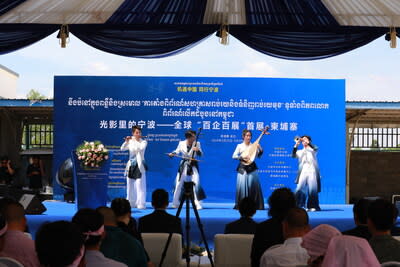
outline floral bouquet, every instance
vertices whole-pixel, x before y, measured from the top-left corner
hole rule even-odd
[[[78,146],[76,150],[76,153],[78,157],[78,160],[80,160],[82,165],[85,167],[93,168],[97,168],[101,166],[108,158],[108,151],[103,144],[99,141],[95,141],[87,142],[89,141],[84,141],[84,143]]]

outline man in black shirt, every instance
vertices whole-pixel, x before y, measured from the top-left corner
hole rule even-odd
[[[139,219],[138,229],[139,233],[170,233],[170,232],[182,234],[181,222],[180,218],[178,218],[172,215],[167,213],[165,210],[169,203],[168,194],[164,189],[156,189],[152,194],[152,205],[154,208],[154,212],[148,215],[144,216]]]
[[[268,214],[271,218],[258,224],[256,230],[252,244],[251,255],[251,267],[260,267],[260,259],[264,252],[270,247],[274,245],[281,244],[284,242],[282,227],[282,223],[288,212],[292,208],[296,207],[296,202],[295,197],[292,191],[288,188],[279,188],[274,191],[269,198],[268,202],[269,206]]]
[[[256,212],[256,204],[253,200],[248,197],[244,197],[246,198],[241,199],[239,203],[239,210],[241,217],[241,218],[237,220],[230,223],[226,224],[224,232],[224,234],[254,234],[256,230],[257,223],[252,219],[253,216]]]
[[[367,215],[368,207],[370,203],[370,200],[363,198],[358,201],[353,207],[353,211],[354,221],[356,225],[356,227],[352,229],[343,232],[342,234],[346,235],[350,235],[359,237],[364,238],[368,241],[371,237],[371,234],[368,229],[367,222]]]
[[[11,184],[12,178],[15,173],[15,170],[12,168],[11,163],[11,162],[7,156],[2,156],[0,159],[0,184]]]

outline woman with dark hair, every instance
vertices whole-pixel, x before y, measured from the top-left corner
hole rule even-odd
[[[297,184],[295,192],[297,206],[302,208],[306,207],[308,211],[320,211],[318,193],[321,192],[321,187],[320,172],[317,159],[317,155],[318,147],[310,142],[312,137],[305,135],[300,138],[296,139],[296,143],[293,149],[292,153],[292,157],[298,159],[298,171],[297,176],[295,182]],[[298,150],[298,147],[302,143],[303,149]]]
[[[127,177],[127,197],[132,207],[140,209],[145,209],[146,199],[146,173],[147,167],[144,156],[147,145],[147,141],[142,139],[142,129],[138,126],[132,126],[132,136],[125,137],[125,142],[121,146],[120,150],[124,151],[129,150],[129,160],[126,166],[125,176]]]
[[[244,164],[249,161],[249,157],[242,154],[249,149],[252,143],[251,142],[252,134],[250,130],[244,129],[242,132],[242,136],[243,142],[237,145],[232,157],[232,158],[240,161],[237,168],[237,177],[236,192],[235,209],[239,209],[238,208],[239,203],[243,198],[248,197],[253,200],[256,204],[257,210],[264,210],[264,202],[262,190],[259,182],[259,178],[257,170],[258,168],[254,161],[250,164]],[[256,156],[260,158],[263,153],[263,149],[258,143],[257,147]]]

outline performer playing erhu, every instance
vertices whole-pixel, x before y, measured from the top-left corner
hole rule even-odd
[[[305,135],[300,138],[296,138],[295,141],[296,143],[293,149],[292,157],[298,158],[299,166],[298,173],[295,182],[297,185],[295,192],[296,202],[299,207],[304,208],[307,198],[307,207],[308,211],[313,211],[320,210],[319,203],[318,194],[321,190],[320,177],[320,173],[316,156],[318,148],[315,145],[311,144],[311,137]],[[300,143],[303,145],[303,149],[297,150]]]
[[[258,211],[264,209],[264,202],[262,190],[260,185],[259,178],[257,170],[257,166],[254,161],[255,157],[259,157],[263,154],[263,150],[259,143],[258,143],[261,137],[264,133],[268,134],[265,129],[260,136],[254,144],[251,143],[252,134],[250,130],[244,129],[242,132],[243,143],[237,145],[232,157],[240,161],[237,170],[237,176],[236,193],[235,208],[236,210],[241,199],[248,197],[256,203]]]
[[[183,193],[183,182],[193,182],[195,186],[194,191],[194,199],[197,210],[202,208],[200,201],[206,198],[205,193],[203,189],[200,184],[199,168],[197,159],[195,161],[195,157],[204,155],[203,154],[200,143],[196,138],[196,132],[192,130],[188,130],[185,134],[186,140],[180,141],[176,149],[171,153],[169,153],[170,158],[176,155],[181,157],[182,159],[180,162],[178,171],[175,183],[176,183],[175,188],[173,199],[172,207],[176,208],[179,206],[181,197]]]
[[[125,175],[127,178],[127,198],[131,204],[132,208],[137,207],[139,209],[145,209],[146,199],[146,172],[147,168],[144,156],[147,145],[147,141],[142,139],[142,129],[138,126],[132,126],[132,136],[125,137],[125,141],[120,148],[122,151],[129,150],[129,160],[127,163],[125,171]]]

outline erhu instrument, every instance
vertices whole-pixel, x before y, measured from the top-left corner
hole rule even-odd
[[[196,161],[199,162],[200,160],[194,158],[181,156],[176,154],[170,153],[164,153],[167,155],[171,157],[176,157],[188,160]]]

